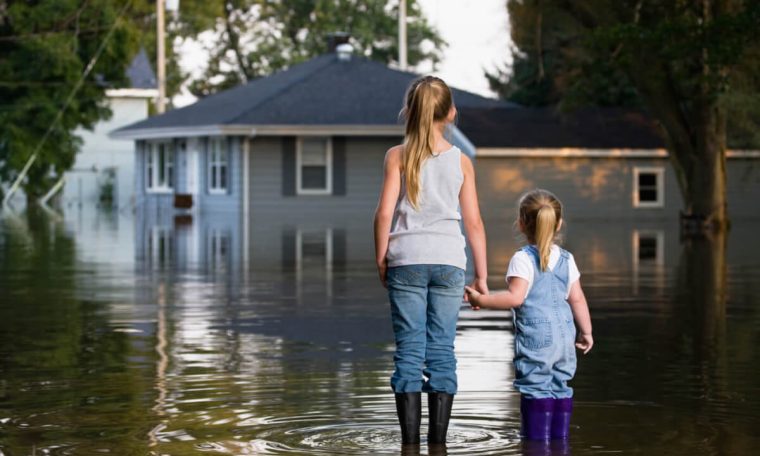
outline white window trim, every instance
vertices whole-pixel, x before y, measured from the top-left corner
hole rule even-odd
[[[330,272],[332,271],[333,256],[332,233],[332,229],[329,228],[324,231],[325,241],[325,271]],[[298,229],[296,233],[296,271],[302,271],[303,267],[303,240],[304,234],[312,234],[315,232]]]
[[[632,233],[632,271],[633,275],[632,280],[633,294],[638,296],[640,285],[640,279],[642,268],[649,272],[654,274],[655,284],[659,289],[665,289],[665,274],[664,270],[665,260],[665,236],[663,230],[645,230],[634,229]],[[654,237],[656,240],[655,258],[644,262],[639,258],[641,245],[641,237]]]
[[[665,186],[664,177],[665,167],[655,167],[651,166],[647,167],[639,167],[637,166],[633,168],[633,208],[663,208],[664,204]],[[656,174],[657,197],[657,201],[639,201],[639,177],[641,173]]]
[[[171,182],[168,185],[148,187],[147,171],[149,163],[153,163],[152,170],[153,178],[153,182],[158,182],[158,161],[153,162],[154,155],[158,154],[156,147],[160,144],[166,144],[171,158],[172,164],[172,174],[174,178],[176,174],[175,152],[173,142],[172,140],[164,140],[160,141],[146,141],[144,157],[145,158],[144,167],[145,187],[146,193],[157,194],[168,194],[173,193],[174,189]]]
[[[632,239],[632,250],[634,265],[634,270],[637,270],[640,265],[641,261],[639,257],[640,253],[641,238],[654,238],[656,241],[655,257],[650,261],[654,264],[659,265],[664,265],[664,230],[644,230],[634,229]]]
[[[228,230],[219,228],[211,228],[207,233],[207,240],[206,238],[208,255],[206,263],[213,266],[215,271],[221,269],[219,268],[227,269],[230,260],[231,248],[231,237]],[[226,244],[226,250],[223,255],[221,249],[222,244]]]
[[[163,226],[153,226],[148,234],[150,238],[146,249],[148,263],[153,267],[161,266],[165,266],[173,261],[174,247],[174,237],[171,228]],[[163,238],[164,244],[161,250],[160,242]],[[160,262],[163,256],[164,262]]]
[[[333,283],[333,232],[330,227],[325,230],[325,280],[327,295],[332,297]],[[296,293],[298,297],[302,296],[302,284],[304,275],[303,266],[303,240],[304,234],[315,232],[311,230],[307,231],[299,228],[296,233],[295,245],[296,249]]]
[[[211,137],[208,141],[206,178],[207,186],[206,184],[208,194],[213,195],[224,195],[228,194],[230,173],[229,158],[229,143],[226,137]],[[212,158],[212,149],[211,142],[220,142],[220,149],[224,157],[224,162],[226,169],[226,174],[225,172],[226,180],[224,188],[211,188]],[[220,175],[217,177],[221,177],[221,173]]]
[[[332,195],[333,191],[332,179],[333,173],[333,158],[332,137],[323,137],[326,141],[326,189],[302,189],[302,159],[303,137],[298,137],[296,143],[296,190],[297,195]]]

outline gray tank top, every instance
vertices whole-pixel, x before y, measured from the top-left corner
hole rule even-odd
[[[406,196],[405,183],[402,176],[401,190],[395,211],[389,239],[387,258],[389,267],[418,264],[444,264],[466,269],[465,240],[460,226],[459,195],[464,178],[461,166],[461,152],[455,145],[448,150],[432,156],[424,161],[421,171],[421,189],[418,211],[413,207]]]

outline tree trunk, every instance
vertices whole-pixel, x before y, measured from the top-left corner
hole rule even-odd
[[[726,138],[725,113],[714,103],[710,103],[698,112],[692,133],[689,150],[674,151],[672,156],[676,166],[685,175],[680,179],[685,208],[683,215],[687,232],[702,231],[726,231],[729,226],[727,209],[726,174]]]
[[[725,324],[727,293],[727,262],[726,258],[727,240],[727,231],[717,231],[699,236],[692,236],[684,239],[681,258],[679,264],[679,291],[684,293],[683,297],[687,305],[694,313],[689,317],[701,349],[708,350],[714,347],[720,338],[725,335]]]

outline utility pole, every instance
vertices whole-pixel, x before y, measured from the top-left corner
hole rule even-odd
[[[157,16],[157,70],[158,98],[156,104],[156,110],[158,114],[164,113],[165,109],[166,88],[165,52],[165,0],[156,0]]]
[[[156,110],[159,115],[165,111],[166,95],[166,81],[165,28],[165,12],[168,11],[172,13],[175,20],[179,10],[179,0],[156,0],[157,38],[157,71],[158,97],[156,105]]]
[[[404,71],[407,70],[408,63],[407,62],[407,30],[406,7],[406,0],[399,0],[398,30],[399,35],[398,39],[399,53],[399,68]]]

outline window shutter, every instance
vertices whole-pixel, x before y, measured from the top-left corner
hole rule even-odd
[[[233,148],[236,144],[235,138],[228,136],[226,139],[226,152],[225,150],[226,162],[225,170],[226,178],[226,183],[225,194],[232,194],[232,188],[235,183],[236,178],[231,171],[234,169],[238,169],[239,167],[232,167]]]
[[[333,269],[337,271],[345,271],[347,259],[346,250],[346,229],[336,229],[334,228],[332,232],[332,243]]]
[[[332,137],[332,144],[333,166],[332,172],[333,176],[333,195],[343,196],[346,195],[346,137],[342,136]]]
[[[296,196],[296,138],[291,136],[282,138],[282,192],[283,196]]]
[[[199,162],[198,167],[200,171],[198,186],[201,192],[205,194],[210,194],[210,137],[202,137],[200,140],[199,147],[201,152],[199,158]]]
[[[296,264],[296,230],[290,227],[288,227],[282,230],[281,237],[282,244],[281,247],[281,267],[283,272],[293,271]]]

